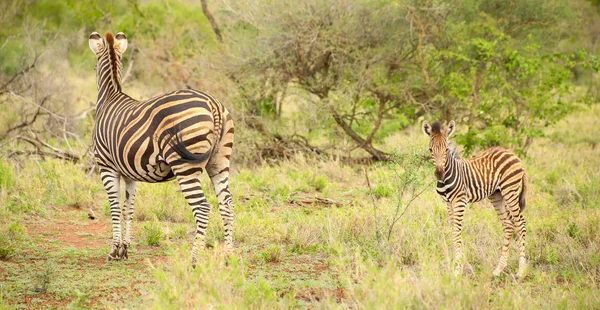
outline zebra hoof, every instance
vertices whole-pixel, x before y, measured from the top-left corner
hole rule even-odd
[[[113,246],[113,248],[107,257],[107,261],[115,261],[120,260],[121,256],[120,255],[120,246]]]
[[[119,259],[128,259],[127,246],[127,244],[123,244],[119,247],[118,251],[118,255]]]

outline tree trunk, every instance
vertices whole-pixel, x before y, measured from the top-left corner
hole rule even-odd
[[[343,129],[345,133],[351,137],[359,146],[371,155],[372,155],[374,160],[381,161],[386,161],[390,160],[389,154],[381,151],[375,148],[368,142],[355,132],[349,125],[345,123],[341,116],[335,111],[333,107],[330,107],[330,112],[332,116],[337,124],[339,126]]]
[[[218,41],[221,43],[223,42],[221,34],[217,24],[213,16],[209,10],[207,4],[206,0],[201,0],[202,9],[204,14],[209,21]]]

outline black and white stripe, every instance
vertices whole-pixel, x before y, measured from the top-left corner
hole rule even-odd
[[[113,246],[108,259],[127,258],[127,247],[131,241],[131,230],[136,182],[156,183],[176,179],[186,200],[192,209],[196,224],[195,242],[192,251],[192,263],[196,262],[198,249],[204,246],[204,237],[208,223],[210,206],[201,188],[199,178],[205,170],[210,177],[218,197],[220,213],[225,224],[225,243],[227,251],[233,251],[233,233],[234,207],[228,184],[229,169],[234,137],[234,129],[232,117],[225,107],[209,94],[191,89],[179,90],[141,102],[133,99],[121,91],[122,54],[127,47],[127,40],[123,32],[114,36],[108,31],[104,38],[94,31],[89,38],[90,47],[97,57],[96,65],[98,93],[96,111],[96,119],[93,135],[94,152],[109,199],[113,230]],[[125,199],[122,212],[119,205],[120,195],[119,178],[125,180]],[[123,225],[124,236],[120,233]]]
[[[517,277],[523,277],[526,268],[525,247],[526,228],[522,213],[525,207],[525,198],[527,183],[526,173],[522,161],[513,153],[505,149],[496,147],[488,149],[478,156],[471,159],[465,159],[459,158],[454,147],[448,140],[454,130],[454,124],[452,120],[444,130],[438,122],[431,125],[423,123],[423,132],[430,137],[430,151],[434,162],[437,181],[437,191],[447,203],[449,213],[452,225],[452,239],[455,251],[456,267],[456,273],[462,271],[462,242],[461,238],[462,224],[465,208],[468,203],[476,202],[488,198],[494,206],[503,225],[504,231],[504,241],[499,262],[492,275],[497,276],[506,268],[510,241],[516,231],[520,254]]]

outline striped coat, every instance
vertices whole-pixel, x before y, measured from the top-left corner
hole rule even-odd
[[[218,197],[219,209],[225,225],[225,244],[228,251],[233,250],[233,224],[234,208],[228,184],[229,167],[233,144],[234,128],[231,115],[220,102],[209,94],[191,89],[179,90],[139,102],[121,91],[122,56],[127,47],[127,40],[123,32],[114,36],[108,31],[104,37],[95,32],[90,35],[89,44],[97,59],[96,69],[98,92],[93,140],[94,153],[109,200],[113,230],[113,244],[108,256],[109,260],[127,258],[127,249],[130,244],[136,182],[156,183],[176,179],[184,196],[192,209],[196,224],[195,242],[192,251],[192,265],[197,261],[197,252],[203,245],[210,207],[200,186],[199,177],[205,170],[211,179]],[[120,178],[125,182],[125,198],[122,212],[120,205]]]
[[[454,146],[448,140],[454,131],[455,123],[451,121],[446,129],[442,129],[440,124],[436,122],[432,125],[423,122],[423,131],[430,139],[429,149],[433,158],[437,183],[436,190],[447,204],[452,226],[452,239],[454,247],[456,266],[455,273],[462,272],[462,242],[461,238],[462,224],[465,208],[468,203],[480,201],[486,198],[490,200],[497,212],[504,228],[504,243],[501,250],[501,256],[493,275],[498,277],[507,265],[509,247],[514,233],[516,233],[520,252],[519,267],[516,277],[523,277],[526,268],[525,247],[525,237],[526,233],[525,224],[522,214],[526,204],[527,177],[523,163],[515,154],[505,149],[497,147],[491,148],[474,158],[466,159],[459,158]]]

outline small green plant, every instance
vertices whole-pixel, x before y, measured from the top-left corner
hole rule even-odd
[[[151,221],[153,222],[149,222],[145,223],[142,227],[144,232],[144,237],[145,243],[149,246],[159,246],[161,243],[163,236],[162,228],[161,227],[159,222],[157,221]]]
[[[308,180],[308,184],[316,190],[316,191],[321,192],[326,188],[328,181],[327,177],[323,175],[315,175]]]
[[[572,222],[571,222],[568,227],[567,230],[568,235],[572,238],[576,238],[577,237],[579,233],[579,229],[576,223]]]
[[[266,262],[272,263],[276,263],[280,262],[283,258],[284,252],[280,246],[278,245],[271,245],[265,249],[260,252],[259,255],[260,259]]]
[[[73,300],[67,306],[68,309],[75,309],[77,310],[82,309],[86,309],[90,308],[85,305],[88,302],[89,298],[89,294],[85,293],[83,293],[79,290],[75,290],[73,295]]]
[[[547,253],[546,256],[546,261],[550,264],[554,264],[558,263],[558,254],[556,250],[552,247],[550,248],[549,248]]]
[[[13,244],[6,236],[0,235],[0,260],[6,260],[11,258],[15,251],[16,250],[14,245]]]
[[[16,251],[18,242],[22,239],[25,233],[23,227],[17,222],[12,222],[11,224],[4,226],[0,226],[0,260],[10,259],[15,252]]]
[[[9,165],[3,161],[0,161],[0,189],[4,189],[12,187],[14,185],[14,181],[12,173],[12,171]]]
[[[187,232],[187,231],[189,227],[188,225],[176,225],[172,230],[170,234],[170,238],[174,240],[182,240],[186,238]]]
[[[394,191],[393,188],[389,186],[384,184],[385,185],[377,184],[373,189],[373,194],[376,198],[380,199],[378,198],[391,197]]]
[[[45,294],[47,291],[52,279],[55,274],[55,267],[54,263],[50,261],[46,261],[42,270],[36,275],[36,279],[37,283],[33,290],[35,292]]]

